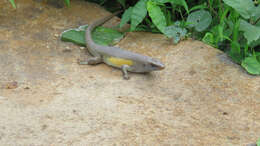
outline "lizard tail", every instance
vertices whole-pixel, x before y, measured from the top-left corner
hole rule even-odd
[[[109,20],[116,15],[122,12],[122,10],[121,10],[119,11],[118,11],[110,15],[100,19],[94,22],[93,24],[89,25],[89,27],[87,29],[88,32],[92,32],[92,30],[93,30],[98,26],[102,25],[103,24],[107,21]]]
[[[92,43],[90,42],[94,42],[93,41],[91,37],[91,33],[96,27],[101,25],[105,23],[105,22],[109,20],[116,15],[122,12],[122,10],[121,10],[119,11],[118,11],[110,15],[100,19],[96,21],[92,24],[91,24],[87,27],[85,35],[86,41],[87,42]]]

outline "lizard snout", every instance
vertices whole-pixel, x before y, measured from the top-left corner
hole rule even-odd
[[[165,65],[164,64],[160,64],[159,67],[160,71],[161,70],[165,69]]]
[[[152,69],[153,68],[156,70],[163,70],[165,67],[165,65],[160,62],[158,62],[150,64],[152,65]]]

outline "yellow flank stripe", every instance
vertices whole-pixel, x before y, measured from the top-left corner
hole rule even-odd
[[[131,60],[119,58],[111,57],[110,56],[107,60],[112,64],[116,66],[121,67],[123,65],[129,65],[129,66],[133,65],[133,61]]]

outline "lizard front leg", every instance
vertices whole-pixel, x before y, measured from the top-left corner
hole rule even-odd
[[[85,60],[81,61],[82,60],[78,60],[78,64],[81,65],[95,65],[103,62],[101,57],[92,57],[90,58],[89,58]]]
[[[122,65],[121,70],[122,68],[123,77],[125,80],[129,80],[130,78],[128,75],[127,70],[131,67],[127,65]]]

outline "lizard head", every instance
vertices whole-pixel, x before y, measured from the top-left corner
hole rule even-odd
[[[165,65],[158,60],[151,58],[153,59],[149,59],[151,60],[147,62],[149,63],[145,64],[146,67],[144,67],[148,69],[146,70],[154,71],[159,70],[163,70],[165,67]]]

